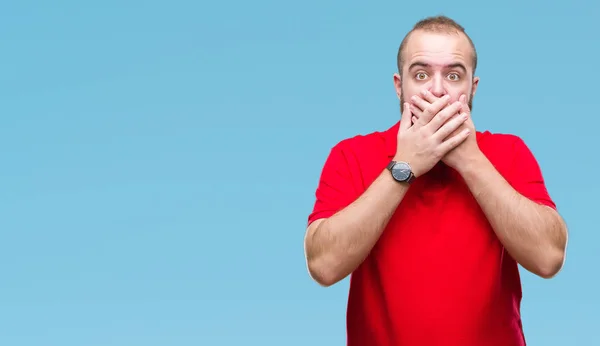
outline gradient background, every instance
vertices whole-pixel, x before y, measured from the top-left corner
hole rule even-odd
[[[7,1],[0,4],[1,60],[0,107],[0,345],[28,345],[344,345],[348,279],[326,290],[309,280],[303,256],[303,237],[319,174],[330,148],[342,138],[389,128],[400,116],[392,82],[397,48],[403,36],[419,18],[442,13],[452,16],[465,26],[479,49],[481,81],[473,113],[477,128],[520,135],[539,159],[551,193],[570,227],[569,253],[564,271],[553,280],[542,280],[523,271],[523,316],[528,345],[599,345],[600,305],[598,203],[598,110],[600,5],[580,2],[505,1],[503,5],[478,1],[374,2],[369,6],[363,1],[213,1],[110,1],[96,2],[70,1]]]

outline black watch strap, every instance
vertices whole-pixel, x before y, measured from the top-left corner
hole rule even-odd
[[[390,173],[393,167],[397,162],[395,161],[390,161],[387,166],[386,169],[390,171]]]

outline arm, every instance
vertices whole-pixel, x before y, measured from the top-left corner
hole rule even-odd
[[[511,256],[527,270],[543,278],[550,278],[557,274],[563,266],[566,255],[567,239],[568,238],[566,225],[555,209],[541,203],[537,203],[518,192],[509,184],[482,153],[475,156],[460,172],[473,195],[478,202],[500,241]]]
[[[464,127],[472,129],[470,138],[445,156],[442,161],[459,172],[483,211],[499,239],[509,254],[526,269],[539,276],[549,278],[557,274],[563,266],[566,255],[567,239],[567,229],[565,223],[556,211],[546,191],[538,164],[529,150],[520,138],[513,142],[514,168],[519,170],[513,173],[510,185],[481,151],[478,146],[474,125],[470,117],[470,108],[466,102],[466,94],[459,97],[463,105],[462,111],[469,113],[469,118]],[[425,99],[418,98],[413,101],[418,115],[429,104],[438,100],[429,93],[425,93]]]
[[[308,269],[312,278],[323,286],[330,286],[341,280],[351,273],[362,263],[374,246],[400,203],[407,193],[408,184],[397,182],[387,170],[383,170],[370,186],[359,197],[352,181],[351,176],[361,170],[357,167],[349,167],[349,161],[338,144],[332,151],[323,170],[317,194],[317,199],[314,210],[308,220],[315,220],[308,227],[305,238],[305,252]],[[459,102],[444,108],[450,98],[442,98],[428,107],[416,124],[412,125],[409,103],[405,103],[402,118],[408,120],[400,122],[396,140],[397,149],[393,160],[409,162],[416,178],[431,169],[442,156],[466,140],[470,132],[464,130],[453,136],[448,136],[464,123],[468,117],[455,117],[449,120],[462,106]]]
[[[389,172],[385,169],[364,193],[347,207],[330,217],[316,220],[309,225],[305,239],[305,250],[308,269],[312,278],[323,286],[330,286],[343,279],[352,272],[362,263],[378,240],[394,212],[406,193],[408,185],[399,183],[394,180]]]

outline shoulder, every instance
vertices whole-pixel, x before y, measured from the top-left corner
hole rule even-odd
[[[396,146],[396,139],[398,123],[390,128],[383,130],[379,130],[358,134],[343,139],[339,141],[331,148],[332,152],[339,152],[355,156],[362,157],[366,155],[369,157],[373,156],[389,154],[389,150],[394,150]]]
[[[396,133],[393,133],[393,126],[391,130],[377,131],[354,135],[340,140],[331,148],[323,169],[326,172],[330,172],[340,176],[347,176],[354,180],[356,184],[369,181],[379,174],[381,170],[387,163],[391,151],[395,150],[396,144]]]
[[[496,157],[507,159],[512,159],[516,156],[520,155],[523,151],[529,151],[529,150],[524,140],[518,135],[506,133],[495,133],[488,131],[477,132],[477,140],[480,148],[487,156]]]
[[[523,139],[519,136],[514,134],[500,133],[493,133],[489,131],[477,132],[477,138],[480,149],[501,173],[507,177],[529,169],[537,170],[537,162],[533,154]]]
[[[477,138],[479,145],[481,145],[492,148],[497,148],[498,145],[502,145],[512,147],[516,145],[524,144],[522,138],[517,135],[513,134],[505,133],[496,133],[489,131],[485,131],[481,132],[477,132]]]

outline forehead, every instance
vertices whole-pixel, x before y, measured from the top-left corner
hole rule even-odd
[[[431,32],[415,31],[410,36],[406,45],[404,54],[405,60],[405,69],[416,61],[422,62],[434,66],[445,66],[453,64],[460,63],[471,69],[472,63],[473,50],[468,40],[464,34],[454,33],[437,33]]]

